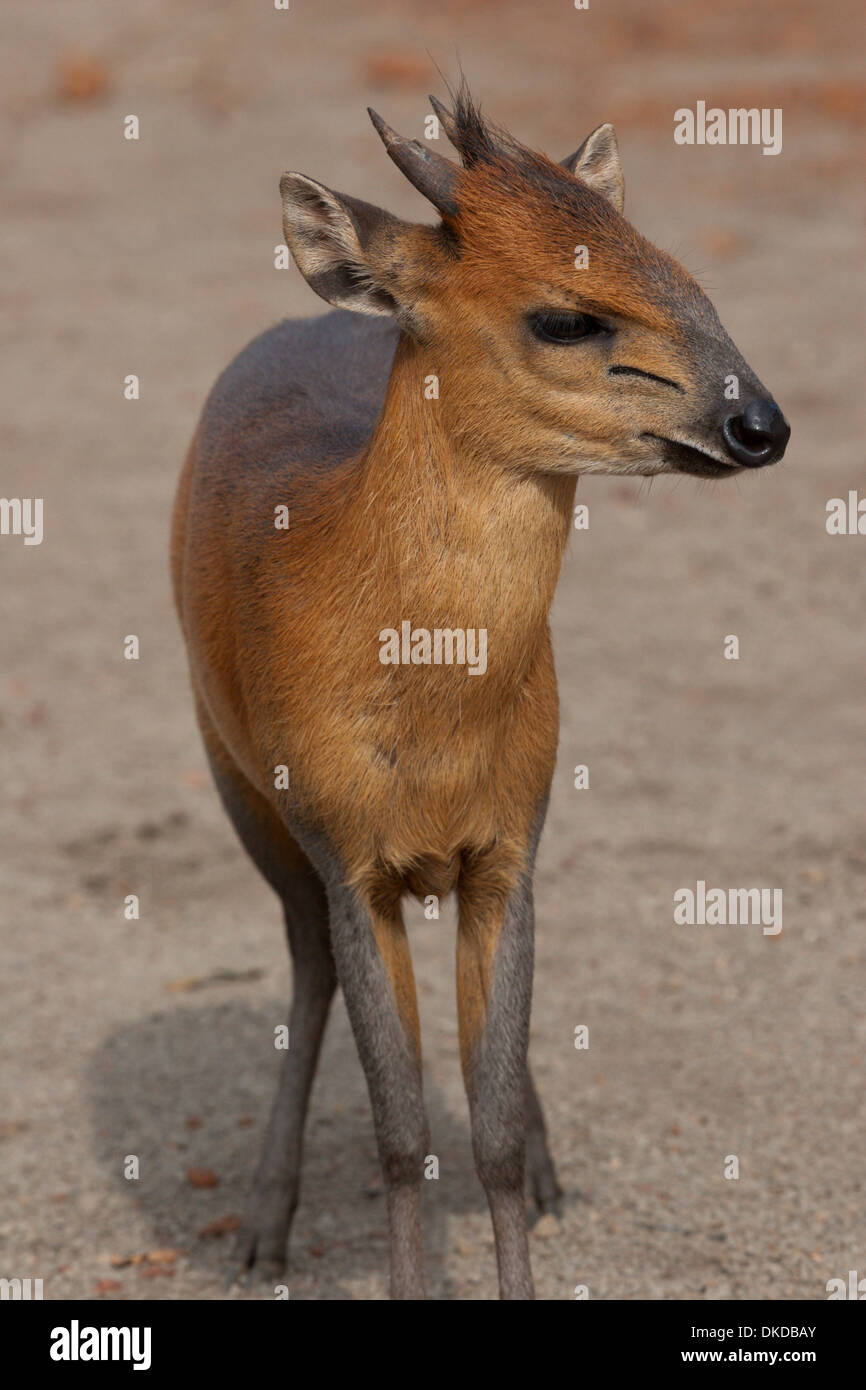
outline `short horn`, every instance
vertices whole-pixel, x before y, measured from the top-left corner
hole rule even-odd
[[[435,114],[444,130],[450,143],[459,151],[459,143],[457,123],[453,115],[432,93],[428,98],[433,108]]]
[[[459,172],[457,166],[414,140],[407,140],[399,135],[372,109],[368,107],[368,113],[392,160],[413,185],[445,216],[455,218],[457,214],[456,188]]]

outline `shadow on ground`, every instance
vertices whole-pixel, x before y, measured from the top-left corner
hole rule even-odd
[[[278,1076],[281,1056],[273,1047],[274,1023],[285,1018],[285,1006],[276,1000],[257,1004],[229,1000],[205,1006],[184,1004],[152,1014],[110,1034],[91,1060],[88,1076],[89,1105],[96,1155],[105,1168],[105,1182],[123,1191],[152,1228],[152,1249],[182,1249],[191,1267],[221,1281],[229,1259],[232,1235],[202,1234],[208,1227],[242,1213]],[[293,1234],[287,1280],[313,1278],[325,1297],[353,1297],[351,1283],[357,1278],[387,1274],[386,1216],[366,1087],[342,1006],[331,1017],[308,1120],[302,1194]],[[426,1078],[426,1101],[435,1152],[450,1155],[438,1182],[435,1200],[425,1200],[425,1252],[429,1281],[449,1297],[446,1274],[447,1215],[486,1210],[472,1163],[467,1118],[450,1115],[437,1088]],[[132,1154],[139,1159],[139,1180],[123,1178],[123,1165]],[[329,1255],[341,1247],[340,1278],[329,1273]]]

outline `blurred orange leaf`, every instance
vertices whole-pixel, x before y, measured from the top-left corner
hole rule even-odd
[[[187,1179],[190,1184],[198,1188],[211,1188],[219,1185],[219,1178],[211,1169],[202,1167],[190,1167],[187,1172]]]
[[[105,64],[93,56],[85,53],[68,53],[61,56],[57,66],[55,80],[55,94],[61,101],[73,103],[85,103],[99,100],[107,93],[109,85],[109,75]]]

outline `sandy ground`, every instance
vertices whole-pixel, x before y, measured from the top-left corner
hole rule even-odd
[[[262,3],[5,3],[1,62],[4,209],[2,495],[45,498],[44,544],[2,536],[2,1105],[0,1109],[0,1275],[44,1278],[45,1297],[219,1299],[228,1237],[200,1232],[240,1213],[277,1073],[272,1028],[284,1019],[290,979],[276,903],[237,845],[209,782],[194,723],[166,571],[167,528],[175,479],[205,391],[233,353],[272,320],[318,307],[296,270],[275,271],[279,172],[291,166],[412,218],[428,214],[384,155],[363,110],[370,101],[402,132],[420,135],[434,59],[453,75],[458,54],[487,109],[525,140],[564,156],[602,119],[618,124],[630,217],[702,278],[736,342],[786,410],[794,440],[779,469],[735,484],[586,482],[590,531],[574,535],[553,613],[562,705],[561,753],[537,875],[538,950],[532,1054],[568,1203],[562,1226],[545,1221],[532,1238],[539,1297],[567,1300],[580,1282],[598,1299],[822,1299],[828,1278],[864,1272],[863,1079],[866,894],[862,582],[865,539],[826,535],[825,502],[863,484],[866,423],[855,166],[866,93],[856,65],[856,4],[615,4],[578,13],[566,4],[302,4],[281,15]],[[341,1000],[337,1001],[314,1096],[289,1278],[292,1299],[366,1299],[386,1296],[385,1218],[366,1092]],[[430,1294],[447,1300],[495,1297],[493,1237],[471,1160],[453,1001],[454,918],[432,923],[410,911],[426,1051],[425,1083],[440,1180],[424,1188]],[[784,108],[784,152],[675,147],[672,111],[696,101]],[[674,926],[673,891],[696,883],[782,888],[785,928]],[[141,141],[121,138],[126,114],[140,115]],[[125,374],[140,374],[141,400],[123,400]],[[141,920],[123,920],[127,893],[141,895]],[[591,790],[573,789],[575,764],[590,765]],[[123,638],[139,635],[141,660],[123,660]],[[728,633],[740,636],[740,661],[722,659]],[[140,1180],[123,1179],[125,1155],[139,1156]],[[215,1185],[194,1186],[189,1168],[210,1169]],[[590,1027],[589,1051],[572,1046],[579,1024]],[[739,1156],[739,1181],[722,1175],[729,1154]]]

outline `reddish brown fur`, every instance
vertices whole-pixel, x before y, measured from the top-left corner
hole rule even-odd
[[[418,349],[404,342],[395,361],[386,407],[361,469],[352,460],[293,513],[291,539],[263,525],[224,527],[209,497],[193,491],[195,527],[186,524],[190,461],[181,484],[175,531],[174,570],[195,687],[219,735],[224,751],[253,788],[281,815],[272,769],[280,763],[292,768],[292,799],[303,807],[305,818],[325,827],[352,879],[371,899],[391,911],[403,890],[447,895],[462,871],[471,883],[491,846],[497,845],[499,870],[482,870],[501,893],[511,886],[555,763],[557,698],[547,618],[569,525],[575,479],[499,477],[454,457],[431,406],[419,391]],[[456,666],[385,667],[379,661],[378,632],[408,615],[430,615],[431,626],[487,629],[491,664],[481,679]],[[264,604],[256,610],[254,630],[233,576],[247,549],[255,551]],[[284,593],[303,593],[309,575],[316,575],[315,602],[286,606]],[[317,689],[329,691],[328,701],[311,700],[310,672]],[[390,518],[386,534],[370,524],[373,514]]]

